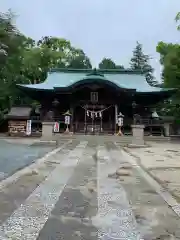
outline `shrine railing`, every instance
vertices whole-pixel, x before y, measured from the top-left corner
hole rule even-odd
[[[40,121],[41,120],[40,116],[31,116],[31,118],[30,116],[31,120],[39,120]]]
[[[64,122],[64,116],[55,116],[57,117],[51,117],[53,118],[48,120],[47,118],[46,121],[59,121]],[[30,119],[34,121],[41,121],[41,122],[45,120],[45,119],[39,116],[31,116]]]
[[[145,118],[141,118],[135,122],[132,118],[124,118],[124,125],[131,125],[135,123],[138,124],[142,124],[146,126],[161,125],[165,124],[163,123],[165,122],[161,119],[157,119]]]
[[[164,120],[160,119],[143,118],[140,118],[136,123],[137,124],[142,124],[146,126],[164,125],[162,124],[164,124]],[[125,123],[122,125],[128,125],[130,126],[135,123],[134,121],[132,118],[127,118],[125,117],[123,122]],[[55,121],[64,122],[64,116],[56,116],[55,118],[54,116],[52,120]],[[40,122],[44,120],[39,116],[31,116],[31,120]],[[109,128],[109,123],[104,123],[102,119],[102,122],[105,127],[106,124]],[[81,126],[82,124],[84,127],[85,122],[81,122]],[[114,126],[113,122],[112,125]],[[78,124],[80,124],[79,122]]]

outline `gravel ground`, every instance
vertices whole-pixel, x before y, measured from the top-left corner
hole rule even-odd
[[[106,240],[114,239],[129,240],[171,240],[180,239],[180,228],[179,217],[162,196],[156,185],[152,183],[147,176],[150,173],[154,178],[157,173],[158,180],[163,185],[167,181],[178,188],[179,178],[178,170],[180,166],[179,162],[180,150],[178,145],[171,145],[164,143],[158,143],[152,144],[152,148],[130,149],[131,154],[125,153],[119,145],[112,141],[105,141],[102,139],[94,137],[83,139],[74,139],[63,147],[53,155],[48,157],[44,162],[36,166],[34,171],[30,170],[16,180],[7,184],[4,188],[0,189],[0,239],[13,239],[8,234],[18,234],[13,236],[14,240],[27,239],[30,230],[34,239],[42,240],[51,239],[72,239],[95,240],[99,239]],[[17,162],[30,163],[38,157],[42,156],[49,148],[41,146],[31,146],[32,142],[5,142],[0,140],[0,151],[5,152],[1,156],[3,169],[5,168],[4,160],[17,166]],[[163,195],[167,196],[166,191],[163,191]],[[136,155],[133,161],[131,155]],[[34,219],[37,220],[34,226]],[[58,145],[62,145],[64,140]]]

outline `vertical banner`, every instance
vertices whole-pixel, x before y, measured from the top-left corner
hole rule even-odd
[[[118,125],[119,127],[123,126],[123,118],[121,116],[118,120]]]
[[[68,125],[70,124],[70,116],[66,115],[65,118],[65,124]]]
[[[54,131],[55,133],[59,132],[59,122],[55,122],[54,125]]]
[[[26,135],[29,136],[31,135],[31,129],[32,121],[31,120],[27,120],[26,129]]]

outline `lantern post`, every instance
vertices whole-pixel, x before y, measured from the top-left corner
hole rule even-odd
[[[120,112],[117,117],[118,119],[117,118],[118,122],[117,120],[118,127],[118,131],[117,136],[122,136],[123,134],[121,130],[121,129],[123,125],[124,115]]]
[[[66,133],[70,133],[69,128],[70,123],[71,121],[71,117],[72,115],[69,110],[63,114],[65,117],[64,122],[66,126],[65,134]]]

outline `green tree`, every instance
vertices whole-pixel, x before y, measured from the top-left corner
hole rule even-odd
[[[10,12],[4,14],[0,14],[0,85],[1,83],[0,92],[0,116],[2,117],[5,109],[10,108],[13,103],[29,103],[33,102],[25,96],[21,92],[17,90],[16,85],[18,83],[28,84],[29,83],[38,83],[44,81],[46,78],[48,71],[53,68],[57,68],[61,67],[66,68],[70,67],[77,68],[90,68],[92,67],[89,59],[82,50],[74,48],[69,41],[64,39],[55,37],[47,36],[43,37],[37,42],[30,38],[28,38],[19,32],[13,22],[14,18],[13,14]]]
[[[74,52],[70,60],[69,61],[67,68],[68,66],[68,68],[81,69],[92,69],[92,65],[90,60],[83,51],[84,50],[78,49],[74,49]]]
[[[163,83],[165,87],[175,88],[179,86],[180,88],[180,58],[179,60],[180,52],[180,46],[179,44],[175,44],[169,43],[159,42],[156,48],[156,50],[160,55],[160,62],[163,67],[162,77],[163,79]]]
[[[147,82],[151,85],[153,86],[157,85],[157,81],[155,81],[153,75],[153,71],[154,71],[149,62],[150,62],[150,57],[147,55],[143,53],[142,43],[141,45],[138,41],[137,44],[134,50],[133,51],[133,56],[130,61],[130,65],[132,70],[135,70],[140,71],[145,74]]]
[[[92,68],[92,66],[89,59],[81,49],[77,49],[71,46],[70,42],[64,39],[59,38],[55,37],[50,37],[46,36],[41,39],[36,43],[31,44],[27,44],[27,46],[24,51],[23,60],[24,62],[22,71],[24,76],[28,77],[31,82],[41,82],[45,80],[47,76],[48,71],[53,68],[76,68],[81,69],[88,68]],[[29,38],[27,41],[33,42]]]
[[[13,21],[14,16],[10,11],[6,13],[0,13],[0,57],[1,71],[3,67],[8,59],[8,57],[10,57],[13,55],[11,54],[17,55],[19,51],[19,50],[17,47],[18,44],[20,44],[22,39],[20,34],[16,27],[14,26]]]
[[[160,55],[160,63],[162,64],[163,68],[162,77],[163,83],[163,87],[172,88],[176,88],[177,90],[176,94],[173,95],[170,100],[165,102],[165,104],[162,104],[162,108],[164,109],[164,113],[167,115],[172,115],[179,118],[180,116],[180,107],[179,109],[180,101],[180,45],[178,44],[159,42],[156,49],[157,51]]]
[[[10,12],[3,14],[2,12],[0,15],[0,85],[1,83],[0,92],[0,110],[1,114],[0,115],[3,116],[2,112],[11,105],[11,103],[16,96],[15,84],[17,79],[19,75],[19,71],[21,63],[21,50],[23,46],[24,41],[24,37],[23,36],[18,30],[13,23],[13,21],[14,15]]]
[[[160,62],[163,68],[162,75],[163,87],[174,88],[178,89],[177,90],[176,94],[175,94],[167,101],[161,104],[161,109],[163,109],[163,114],[168,115],[175,116],[176,118],[180,118],[180,65],[180,44],[166,43],[162,42],[159,42],[156,48],[156,50],[160,55]],[[177,29],[180,30],[180,12],[178,12],[175,18],[175,20],[177,23]]]
[[[114,61],[112,59],[108,58],[103,58],[101,62],[99,64],[99,69],[123,69],[125,68],[121,65],[116,65]]]
[[[24,78],[24,80],[28,82],[29,83],[37,83],[42,82],[46,79],[48,71],[52,68],[60,67],[58,66],[60,65],[65,66],[65,63],[62,61],[66,58],[65,57],[66,46],[71,44],[64,39],[61,39],[49,37],[44,37],[36,43],[34,40],[27,38],[26,43],[22,53],[22,66],[21,73]]]
[[[178,25],[177,24],[177,29],[180,30],[180,12],[178,12],[175,18],[175,22],[176,21]]]

